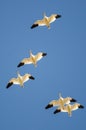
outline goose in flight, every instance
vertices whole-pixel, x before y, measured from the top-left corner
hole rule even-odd
[[[65,104],[69,104],[71,102],[75,102],[77,101],[73,98],[69,97],[64,98],[60,95],[62,94],[59,94],[59,99],[57,100],[53,100],[44,108],[46,109],[56,106],[58,106],[63,108]]]
[[[22,87],[24,87],[24,83],[30,79],[34,80],[35,79],[32,75],[28,74],[28,73],[22,76],[18,73],[20,72],[17,72],[18,77],[16,78],[14,78],[10,79],[10,80],[7,85],[6,88],[8,88],[12,86],[13,84],[20,85]]]
[[[25,58],[19,63],[17,67],[24,66],[22,65],[29,64],[34,64],[35,68],[37,66],[37,62],[45,56],[48,54],[46,53],[40,52],[35,55],[34,56],[30,50],[30,57],[29,58]]]
[[[72,105],[70,104],[66,105],[66,106],[63,107],[65,108],[60,107],[55,110],[54,113],[55,114],[61,112],[68,112],[68,115],[71,116],[72,116],[72,111],[76,110],[80,108],[82,108],[80,109],[84,108],[84,106],[78,103],[76,103]]]
[[[48,18],[44,12],[44,18],[42,20],[38,20],[31,26],[31,30],[32,29],[38,26],[48,26],[46,27],[50,28],[50,23],[54,22],[56,19],[61,17],[61,15],[57,14],[53,14],[49,17]]]

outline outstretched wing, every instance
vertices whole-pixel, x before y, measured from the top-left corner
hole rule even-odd
[[[38,26],[44,26],[45,24],[45,19],[41,19],[43,20],[38,20],[31,26],[31,30],[32,29]]]
[[[18,65],[17,67],[24,66],[22,65],[28,64],[32,64],[32,59],[30,58],[24,58]]]
[[[58,108],[53,112],[55,114],[61,112],[61,110],[62,109]]]
[[[29,80],[30,79],[34,80],[35,78],[31,75],[29,74],[25,74],[22,78],[23,83]]]
[[[78,103],[76,103],[71,106],[72,111],[75,110],[77,110],[79,108],[83,109],[84,107],[84,106]]]
[[[76,100],[75,99],[70,97],[67,97],[63,99],[64,104],[69,104],[71,102],[76,102]]]
[[[48,18],[49,22],[50,23],[54,22],[56,19],[61,17],[61,15],[55,14],[52,15]]]
[[[29,74],[25,74],[22,78],[23,83],[29,80]]]
[[[7,88],[11,87],[13,84],[19,84],[19,82],[18,78],[12,78],[8,83],[6,87]]]
[[[59,101],[57,100],[53,100],[44,108],[46,109],[56,106],[60,105],[59,104]]]
[[[38,55],[35,56],[36,61],[38,61],[43,57],[47,55],[47,53],[44,53],[40,52],[36,54]]]
[[[9,81],[12,82],[14,83],[12,84],[19,84],[19,78],[13,78]]]
[[[36,61],[38,61],[43,57],[41,52],[40,52],[36,54],[35,57]]]

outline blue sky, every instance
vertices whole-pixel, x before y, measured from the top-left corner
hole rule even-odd
[[[55,130],[59,129],[61,130],[65,129],[82,130],[80,129],[86,130],[86,109],[74,111],[71,118],[69,117],[67,113],[61,113],[54,115],[53,112],[56,108],[52,108],[48,110],[45,110],[45,106],[53,99],[58,99],[59,92],[61,92],[63,97],[70,96],[76,99],[80,103],[86,107],[86,100],[85,102],[86,96],[86,0],[81,0],[70,1],[68,0],[64,1],[62,0],[58,1],[50,0],[41,0],[43,1],[37,0],[17,0],[13,1],[11,0],[5,1],[7,0],[1,0],[0,3],[0,64],[0,74],[1,72],[0,81],[0,129],[3,130],[29,130],[27,129],[34,130]],[[25,88],[20,88],[19,86],[15,85],[8,89],[6,89],[6,85],[11,78],[17,76],[17,69],[23,75],[26,73],[31,73],[35,78],[34,82],[31,80],[25,83]],[[29,49],[35,54],[40,51],[48,53],[46,57],[39,61],[38,65],[36,68],[32,65],[26,65],[22,67],[17,68],[18,63],[25,57],[29,57]],[[35,28],[31,30],[30,28],[33,23],[38,19],[42,19],[44,11],[48,17],[49,15],[56,13],[62,15],[62,17],[51,24],[51,29],[47,29],[47,27],[41,27]]]

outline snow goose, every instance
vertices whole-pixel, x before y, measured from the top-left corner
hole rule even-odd
[[[53,100],[44,108],[47,109],[55,106],[59,106],[63,108],[65,104],[69,104],[71,102],[75,102],[77,101],[73,98],[69,97],[64,98],[60,95],[62,94],[59,94],[59,99],[57,100]]]
[[[70,104],[67,105],[62,108],[62,107],[57,108],[54,112],[54,114],[61,112],[68,112],[68,115],[71,116],[72,115],[72,111],[76,110],[80,108],[82,108],[80,109],[84,108],[84,106],[78,103],[76,103],[72,105]]]
[[[48,18],[44,12],[44,18],[42,20],[38,20],[31,26],[31,30],[32,29],[38,26],[48,26],[46,27],[50,28],[50,23],[54,22],[56,19],[61,17],[61,15],[57,14],[53,14],[49,17]]]
[[[28,73],[22,76],[18,73],[20,72],[17,72],[18,77],[16,78],[14,78],[10,79],[10,80],[7,85],[6,88],[8,88],[12,86],[14,84],[21,85],[19,86],[24,87],[24,82],[28,81],[30,79],[34,80],[35,79],[32,75],[28,74]]]
[[[35,68],[37,66],[37,62],[45,56],[48,54],[46,53],[40,52],[35,55],[34,56],[30,50],[30,57],[29,58],[25,58],[19,63],[17,67],[24,66],[22,65],[29,64],[34,64]]]

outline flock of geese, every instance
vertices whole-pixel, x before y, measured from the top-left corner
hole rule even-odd
[[[84,108],[84,106],[79,103],[70,104],[70,103],[78,101],[74,99],[75,98],[69,97],[64,98],[60,95],[62,94],[59,94],[59,99],[58,100],[54,100],[50,101],[50,103],[44,108],[47,109],[48,109],[52,107],[57,107],[57,108],[54,112],[54,114],[61,112],[68,112],[69,116],[73,115],[72,114],[72,111],[76,110],[80,108]]]
[[[20,67],[26,64],[34,64],[35,68],[37,66],[37,62],[45,56],[48,54],[46,53],[40,52],[35,55],[31,53],[33,52],[30,51],[30,57],[29,58],[25,58],[19,63],[17,67]],[[15,78],[10,79],[10,80],[7,85],[6,88],[8,88],[12,86],[13,84],[17,84],[21,86],[22,87],[24,87],[24,83],[30,79],[34,80],[35,78],[30,74],[28,74],[28,73],[22,76],[22,74],[21,76],[18,70],[17,74],[18,76],[19,77]]]
[[[76,110],[80,108],[84,108],[84,106],[79,103],[70,104],[73,102],[77,102],[76,101],[74,98],[70,97],[63,98],[61,95],[62,94],[59,94],[59,98],[58,100],[54,100],[50,101],[46,107],[44,108],[47,109],[48,109],[52,107],[57,107],[55,111],[54,110],[54,114],[61,112],[67,112],[70,117],[72,115],[72,111]],[[37,62],[47,55],[47,53],[41,52],[40,52],[35,55],[30,51],[30,57],[22,59],[17,66],[18,67],[20,67],[26,64],[32,64],[36,67],[37,66]],[[28,74],[28,73],[22,76],[18,71],[17,73],[18,77],[16,78],[14,78],[10,79],[6,87],[7,89],[13,85],[13,84],[20,85],[22,87],[24,87],[24,83],[30,79],[34,80],[35,78],[30,74]],[[50,24],[56,20],[57,19],[61,17],[61,15],[57,14],[53,14],[49,17],[48,18],[44,12],[44,18],[42,20],[38,20],[32,24],[34,25],[31,26],[31,30],[32,29],[38,26],[47,26],[48,28],[49,30],[50,28]]]

